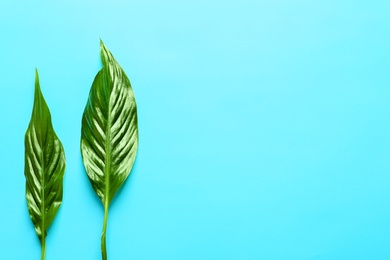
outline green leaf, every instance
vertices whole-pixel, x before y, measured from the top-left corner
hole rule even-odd
[[[82,119],[81,148],[82,157],[86,171],[93,188],[103,203],[105,212],[102,236],[102,258],[107,260],[106,245],[106,230],[108,215],[108,209],[111,201],[130,173],[134,163],[138,147],[138,134],[137,111],[136,103],[130,82],[128,78],[109,50],[105,46],[101,40],[101,56],[103,67],[97,74],[92,85],[89,96]]]
[[[31,119],[25,135],[25,169],[24,171],[26,179],[26,196],[29,213],[42,246],[42,260],[45,256],[45,239],[47,231],[55,216],[62,202],[63,190],[63,179],[65,168],[65,157],[63,147],[54,130],[52,125],[50,112],[41,91],[39,83],[38,71],[36,72],[34,102]]]

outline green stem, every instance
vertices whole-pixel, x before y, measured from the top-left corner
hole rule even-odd
[[[46,245],[45,238],[46,237],[42,236],[41,243],[41,260],[44,260],[45,258],[45,251]]]
[[[106,233],[108,217],[108,203],[105,203],[104,208],[104,220],[102,233],[101,242],[102,260],[107,260],[106,240]]]

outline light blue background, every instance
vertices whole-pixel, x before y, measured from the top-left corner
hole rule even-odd
[[[40,259],[40,245],[28,215],[25,198],[24,157],[24,134],[30,118],[33,101],[34,68],[39,68],[42,89],[52,113],[54,126],[65,148],[67,160],[63,204],[47,236],[47,259],[74,259],[89,260],[100,259],[100,237],[104,208],[92,190],[83,168],[79,148],[81,117],[94,76],[100,68],[99,39],[100,36],[130,77],[138,103],[140,142],[137,161],[130,177],[110,208],[108,232],[108,259],[187,259],[390,259],[390,2],[386,0],[254,1],[174,1],[102,1],[98,0],[38,1],[2,0],[0,4],[0,43],[1,51],[0,74],[0,173],[0,259]]]

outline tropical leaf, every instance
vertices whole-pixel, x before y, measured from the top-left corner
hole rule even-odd
[[[97,74],[93,82],[83,116],[82,120],[81,143],[81,151],[84,164],[87,174],[94,190],[101,200],[105,209],[102,236],[102,258],[107,260],[106,245],[106,230],[109,206],[116,193],[129,175],[134,163],[138,147],[138,133],[137,110],[134,94],[129,80],[125,73],[101,40],[101,56],[103,67]]]
[[[55,216],[62,202],[63,190],[63,179],[65,168],[65,160],[64,149],[53,128],[51,120],[51,114],[41,91],[39,82],[38,71],[36,71],[34,103],[31,119],[25,135],[25,169],[24,171],[26,179],[26,196],[29,213],[42,246],[42,260],[45,256],[45,239],[47,231]]]

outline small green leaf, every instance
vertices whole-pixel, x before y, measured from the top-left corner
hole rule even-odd
[[[65,168],[65,157],[63,147],[54,130],[52,125],[50,112],[41,91],[39,83],[38,71],[36,71],[34,103],[31,119],[25,135],[25,169],[24,171],[26,179],[26,196],[29,213],[42,246],[42,260],[45,256],[45,239],[47,231],[55,216],[62,202],[63,188],[63,179]]]
[[[84,112],[82,120],[81,143],[81,151],[84,164],[86,171],[93,188],[101,200],[105,209],[102,236],[102,259],[107,259],[106,246],[106,231],[109,205],[117,191],[122,185],[130,173],[134,163],[138,147],[138,134],[137,111],[136,103],[130,82],[128,78],[109,50],[105,46],[101,40],[101,56],[103,67],[97,74],[92,85],[87,103]]]

